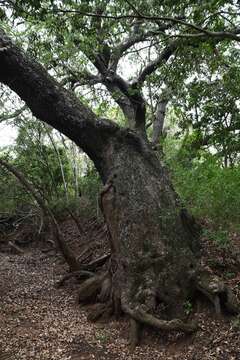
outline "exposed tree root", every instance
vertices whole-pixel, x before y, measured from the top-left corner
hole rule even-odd
[[[59,288],[66,281],[72,277],[76,277],[85,280],[80,286],[78,299],[79,303],[97,303],[91,309],[88,315],[88,320],[94,322],[98,320],[102,321],[107,320],[113,315],[118,315],[125,312],[130,318],[130,330],[129,337],[130,351],[134,351],[135,347],[140,343],[142,329],[144,325],[166,331],[181,331],[187,333],[191,333],[197,330],[198,326],[195,322],[187,323],[180,319],[176,318],[169,320],[160,319],[150,313],[154,306],[147,307],[144,303],[140,303],[134,306],[127,299],[126,294],[116,286],[115,271],[111,266],[112,262],[105,266],[106,271],[96,274],[96,270],[104,266],[106,262],[109,258],[111,254],[107,254],[98,258],[87,264],[81,264],[81,270],[72,272],[66,275],[58,284]],[[232,314],[240,313],[240,308],[238,302],[231,290],[226,286],[222,280],[206,272],[198,272],[195,283],[193,281],[193,288],[205,295],[213,305],[217,314],[220,315],[223,308]],[[162,302],[168,304],[167,298]],[[148,301],[147,304],[153,303]]]
[[[98,296],[98,300],[102,303],[108,302],[106,301],[111,298],[111,294],[112,284],[111,277],[109,276],[107,276],[103,281],[102,283],[101,290]]]
[[[141,333],[142,325],[137,321],[134,318],[130,318],[130,329],[129,338],[130,352],[134,352],[134,351],[136,347],[140,342]]]
[[[125,304],[123,308],[126,313],[135,320],[147,325],[163,330],[170,331],[175,330],[179,330],[187,333],[191,333],[197,330],[197,324],[193,323],[185,323],[181,320],[179,319],[175,319],[168,321],[159,319],[152,315],[139,308],[132,310],[129,306]]]
[[[110,318],[113,314],[113,308],[111,300],[106,303],[97,303],[94,308],[92,308],[90,313],[88,315],[88,320],[94,322],[100,319],[102,320],[106,320]]]
[[[125,313],[130,316],[130,350],[133,351],[138,344],[140,338],[141,324],[153,327],[161,330],[170,331],[176,330],[181,331],[188,333],[192,333],[198,329],[197,323],[186,323],[179,319],[175,319],[168,321],[159,319],[140,308],[140,306],[132,310],[123,297],[122,298],[122,307]]]
[[[196,287],[201,293],[205,295],[208,299],[214,306],[217,315],[220,315],[222,312],[222,310],[226,310],[228,312],[232,314],[240,314],[240,306],[237,299],[230,288],[226,286],[226,285],[222,280],[215,276],[211,276],[205,272],[200,275],[197,282]]]
[[[92,301],[96,300],[98,293],[101,291],[103,282],[109,274],[106,272],[95,276],[88,279],[82,284],[81,285],[79,289],[79,299],[78,297],[79,303],[93,302]]]
[[[75,277],[79,279],[84,279],[89,278],[94,276],[94,273],[92,272],[87,271],[83,270],[78,270],[80,271],[75,271],[68,274],[63,277],[56,285],[57,288],[59,288],[63,286],[65,282],[73,277]]]
[[[92,301],[91,298],[98,296],[98,300],[101,302],[105,302],[110,296],[111,286],[111,278],[106,276],[107,272],[101,275],[95,275],[94,273],[99,267],[103,266],[110,256],[110,254],[105,255],[98,258],[92,261],[87,264],[81,264],[80,260],[81,260],[90,248],[90,246],[84,250],[76,260],[77,262],[77,267],[70,268],[71,272],[65,275],[56,285],[57,289],[64,285],[65,282],[73,277],[77,277],[79,279],[87,279],[81,286],[79,296],[79,302],[86,302],[88,299]],[[57,233],[58,237],[62,234]]]

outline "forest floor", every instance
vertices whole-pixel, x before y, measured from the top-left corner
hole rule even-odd
[[[137,347],[133,354],[129,353],[128,340],[128,319],[117,321],[113,319],[105,323],[90,323],[87,319],[87,315],[92,306],[81,306],[76,302],[78,287],[75,279],[70,280],[61,288],[56,287],[57,282],[66,274],[67,268],[59,254],[54,250],[46,251],[46,245],[34,244],[24,249],[24,253],[19,255],[6,252],[0,252],[0,360],[69,360],[92,359],[152,359],[231,360],[240,359],[240,317],[227,317],[217,318],[210,304],[202,301],[195,305],[189,303],[186,309],[191,319],[197,319],[200,326],[199,330],[193,335],[186,335],[176,332],[167,334],[159,331],[146,330],[143,336],[141,346]],[[232,234],[232,246],[221,248],[208,239],[203,237],[203,264],[224,278],[236,294],[240,294],[240,268],[237,260],[238,254],[236,249],[240,249],[240,239],[237,234]],[[103,225],[90,221],[85,224],[86,234],[85,239],[98,239],[92,243],[95,256],[104,249],[106,234]],[[79,235],[72,222],[68,220],[62,224],[62,229],[76,251],[80,251]]]

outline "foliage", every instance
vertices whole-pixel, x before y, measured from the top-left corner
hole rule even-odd
[[[191,314],[193,310],[193,306],[191,302],[190,301],[186,301],[184,304],[184,311],[187,316]]]
[[[24,204],[31,202],[31,201],[28,195],[22,188],[15,178],[12,176],[7,172],[1,168],[0,169],[0,194],[1,198],[0,205],[0,214],[14,213],[18,208]]]
[[[221,160],[208,152],[198,152],[198,156],[193,159],[187,148],[176,151],[176,147],[168,160],[172,172],[172,176],[177,190],[183,201],[185,206],[190,208],[195,216],[202,218],[208,218],[215,226],[220,227],[219,232],[214,235],[216,241],[222,244],[227,243],[225,231],[233,226],[236,228],[239,224],[240,212],[239,203],[240,205],[240,195],[239,191],[240,183],[240,164],[233,167],[222,167]],[[170,148],[172,147],[168,144]]]
[[[176,110],[180,118],[178,125],[180,129],[179,134],[181,135],[183,131],[190,130],[190,135],[187,140],[189,149],[193,151],[205,148],[211,149],[221,157],[225,166],[232,165],[239,161],[239,144],[240,136],[239,131],[240,125],[239,102],[240,69],[237,63],[233,64],[233,54],[230,50],[229,54],[224,56],[225,67],[219,67],[219,65],[212,71],[210,62],[207,74],[204,78],[194,77],[193,80],[181,88],[175,100]],[[236,59],[240,56],[234,52]],[[235,79],[234,83],[231,79]]]
[[[99,179],[90,162],[81,158],[80,154],[76,153],[73,144],[68,144],[65,139],[63,143],[59,141],[55,134],[49,135],[50,129],[40,123],[27,119],[27,121],[23,121],[18,124],[19,131],[15,146],[10,147],[2,150],[2,156],[7,157],[10,162],[25,175],[34,186],[56,215],[69,214],[69,210],[78,213],[81,207],[80,204],[82,197],[86,200],[86,204],[83,204],[84,210],[87,205],[90,211],[97,211],[97,194],[99,190]],[[18,207],[25,203],[32,203],[32,198],[25,191],[14,177],[0,167],[1,174],[0,181],[0,189],[1,197],[0,212],[14,213]],[[88,163],[86,171],[84,169]]]
[[[2,20],[5,27],[11,28],[13,24],[16,38],[34,58],[38,58],[53,74],[69,88],[74,90],[81,99],[92,106],[97,113],[106,116],[109,111],[109,105],[113,108],[116,114],[115,119],[122,121],[122,115],[117,109],[105,87],[98,83],[94,84],[88,81],[83,81],[89,71],[96,75],[96,64],[94,57],[102,52],[107,59],[117,46],[122,43],[130,36],[138,35],[145,32],[149,32],[148,36],[138,43],[135,43],[122,54],[119,66],[119,74],[132,81],[146,64],[148,60],[153,60],[171,41],[174,36],[179,33],[185,36],[190,33],[193,37],[197,30],[177,22],[154,20],[155,16],[182,19],[191,24],[196,24],[211,31],[220,31],[238,24],[237,5],[231,1],[173,1],[166,0],[161,2],[153,0],[149,2],[132,0],[130,2],[121,0],[109,1],[42,0],[34,1],[21,0],[16,2],[5,1],[8,6],[1,8]],[[196,74],[207,75],[209,69],[213,73],[228,66],[230,73],[235,65],[231,62],[239,56],[239,51],[226,41],[219,43],[211,39],[207,42],[202,44],[197,40],[194,46],[187,46],[183,38],[177,50],[177,56],[172,56],[166,64],[162,64],[148,79],[148,83],[144,88],[144,93],[149,101],[148,112],[149,118],[164,87],[168,88],[172,99],[172,92],[176,96],[187,78],[193,78]],[[154,19],[151,21],[138,21],[133,17],[140,13]],[[165,24],[167,31],[160,30]],[[93,18],[87,14],[97,14]],[[122,16],[116,20],[114,16]]]
[[[77,197],[73,193],[69,196],[67,204],[65,199],[64,194],[51,200],[49,204],[51,209],[57,217],[69,216],[69,210],[74,213],[79,215],[81,217],[101,216],[98,200],[101,187],[101,182],[99,176],[96,171],[90,162],[91,170],[87,172],[79,178],[79,196]]]
[[[80,181],[81,195],[88,198],[92,205],[96,204],[98,201],[98,196],[101,186],[101,181],[99,176],[96,170],[91,163],[90,164],[87,171],[85,175],[81,177]]]

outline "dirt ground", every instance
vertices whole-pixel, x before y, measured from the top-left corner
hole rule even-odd
[[[114,359],[152,359],[231,360],[240,359],[240,318],[232,317],[216,318],[210,304],[199,299],[199,303],[193,306],[189,303],[186,310],[191,318],[198,320],[200,328],[194,335],[185,335],[181,333],[167,333],[147,329],[143,334],[141,346],[137,347],[134,353],[129,353],[128,342],[128,322],[126,318],[119,321],[113,320],[107,323],[91,323],[87,321],[87,313],[91,311],[91,306],[86,307],[80,306],[77,302],[77,287],[76,280],[68,281],[65,286],[58,289],[55,284],[66,274],[67,269],[60,255],[54,251],[44,252],[42,246],[38,244],[27,248],[22,255],[16,255],[4,252],[0,254],[0,360],[47,360]],[[203,263],[224,278],[238,295],[240,289],[240,271],[229,249],[221,249],[203,238]],[[73,232],[74,225],[68,222],[64,226],[64,230],[67,236],[77,242],[79,237]],[[237,235],[234,240],[240,248],[239,240]],[[102,234],[100,241],[104,242]]]

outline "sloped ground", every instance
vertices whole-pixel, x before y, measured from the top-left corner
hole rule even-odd
[[[191,304],[186,304],[186,311],[200,323],[200,330],[191,336],[178,333],[167,334],[150,330],[143,334],[142,344],[133,354],[129,353],[127,342],[128,338],[128,322],[125,320],[94,324],[87,321],[87,314],[92,308],[81,307],[76,303],[77,293],[77,285],[75,280],[68,281],[64,288],[57,289],[55,285],[67,271],[61,257],[53,251],[45,253],[39,245],[27,249],[23,255],[0,253],[0,360],[39,360],[122,359],[149,359],[234,360],[240,359],[240,319],[230,317],[218,319],[214,316],[210,305],[205,302],[200,302],[193,309]],[[203,261],[206,266],[222,275],[228,282],[237,294],[240,290],[240,275],[238,263],[234,254],[228,249],[220,249],[207,239],[203,237]],[[105,238],[106,234],[103,226],[92,220],[84,225],[86,232],[85,236],[81,238],[83,242],[98,238],[97,244],[93,243],[94,255],[101,253],[102,249],[106,252]],[[72,222],[69,220],[61,225],[74,250],[80,252],[84,245],[80,246],[79,235]],[[235,233],[234,238],[235,248],[240,247],[239,239]]]

